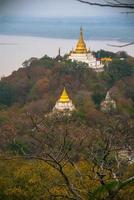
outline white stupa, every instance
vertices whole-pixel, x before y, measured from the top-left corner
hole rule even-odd
[[[117,107],[116,104],[116,103],[111,97],[109,91],[108,91],[106,95],[105,99],[101,104],[101,111],[106,112],[108,112],[115,111]]]
[[[73,112],[75,110],[75,106],[73,104],[71,99],[70,101],[70,99],[65,88],[64,88],[62,93],[60,97],[56,103],[53,109],[54,114],[56,112],[65,112],[63,113],[68,112]]]
[[[87,51],[86,44],[84,41],[83,34],[82,26],[80,29],[80,37],[78,42],[74,51],[72,50],[69,55],[68,59],[71,59],[73,61],[83,62],[87,63],[89,67],[93,69],[97,72],[99,72],[103,71],[103,69],[104,65],[98,60],[96,59],[90,50],[89,48]]]

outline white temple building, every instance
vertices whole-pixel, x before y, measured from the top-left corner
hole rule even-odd
[[[98,60],[96,59],[90,50],[91,49],[87,49],[86,44],[84,41],[83,35],[83,31],[81,26],[80,31],[80,37],[75,49],[76,50],[72,50],[69,55],[68,59],[71,59],[73,61],[83,62],[88,64],[89,67],[93,69],[97,72],[99,72],[103,71],[103,69],[104,65]]]
[[[57,101],[53,109],[53,113],[58,112],[62,112],[67,113],[65,112],[69,113],[72,112],[76,110],[74,105],[73,105],[72,101],[69,97],[65,88],[64,88],[62,93],[60,97]]]
[[[101,104],[101,111],[108,113],[108,112],[115,111],[117,107],[115,100],[112,99],[110,95],[109,90],[106,95],[105,99]]]

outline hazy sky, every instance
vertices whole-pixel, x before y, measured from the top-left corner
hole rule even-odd
[[[0,0],[0,16],[11,16],[9,15],[16,16],[40,16],[38,17],[45,16],[49,17],[58,16],[83,16],[102,15],[110,15],[119,14],[120,12],[120,10],[119,9],[107,8],[103,8],[91,6],[86,5],[76,1],[77,0]],[[131,1],[129,0],[126,2]],[[98,0],[101,1],[103,0]]]

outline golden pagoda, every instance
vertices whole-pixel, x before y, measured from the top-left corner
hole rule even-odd
[[[70,99],[66,90],[65,87],[64,88],[60,97],[56,103],[54,109],[53,107],[53,112],[59,112],[62,111],[60,112],[69,111],[74,111],[75,110],[75,106],[73,104],[71,99]]]
[[[100,62],[101,61],[96,59],[96,58],[90,50],[91,49],[87,49],[86,44],[84,40],[83,34],[83,30],[81,26],[80,31],[80,36],[76,46],[75,50],[70,51],[68,58],[69,59],[73,61],[86,63],[87,64],[89,68],[91,68],[97,72],[99,72],[103,71],[103,69],[104,65]]]
[[[80,29],[80,37],[75,50],[74,52],[79,54],[80,52],[80,54],[83,53],[87,53],[88,52],[86,46],[85,41],[84,43],[83,32],[82,26]]]

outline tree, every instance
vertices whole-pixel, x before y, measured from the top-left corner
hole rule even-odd
[[[14,103],[16,95],[15,96],[15,91],[13,87],[8,84],[8,83],[1,81],[0,84],[0,104],[7,105],[5,106],[10,106]]]
[[[29,115],[33,123],[30,136],[31,138],[28,143],[31,149],[29,154],[25,153],[23,157],[21,157],[27,160],[35,160],[42,163],[44,166],[48,165],[51,169],[51,173],[57,174],[56,180],[51,179],[51,184],[44,188],[44,192],[48,192],[49,196],[48,199],[64,199],[83,200],[87,199],[106,200],[113,200],[119,195],[122,190],[134,182],[133,174],[125,175],[125,174],[129,169],[131,160],[126,156],[122,158],[121,150],[125,155],[125,150],[133,148],[132,135],[133,125],[129,118],[126,118],[117,116],[112,118],[107,116],[104,122],[97,125],[96,128],[89,127],[87,123],[79,121],[73,116],[70,118],[66,116],[48,117],[42,120],[36,116]],[[15,157],[1,157],[1,159],[13,160],[14,159],[20,158],[19,154]],[[25,187],[22,186],[20,189]]]
[[[116,0],[111,0],[108,2],[104,1],[104,4],[103,2],[99,2],[98,0],[98,2],[94,1],[92,2],[89,0],[90,1],[80,0],[76,0],[78,1],[82,3],[83,3],[94,6],[106,7],[119,8],[125,8],[132,9],[133,11],[134,7],[134,4],[132,3],[119,2],[121,1],[119,0],[120,1]]]
[[[108,67],[107,66],[105,72],[106,72],[105,76],[106,74],[106,79],[109,85],[111,86],[117,81],[123,78],[124,77],[131,76],[133,72],[133,69],[131,65],[125,60],[120,60],[116,59],[111,63],[110,63]]]

